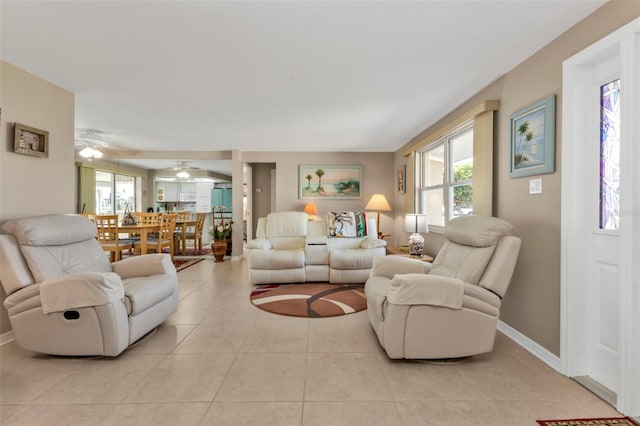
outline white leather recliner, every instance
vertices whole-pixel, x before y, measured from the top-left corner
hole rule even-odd
[[[390,358],[423,359],[459,358],[489,352],[493,349],[501,301],[510,283],[520,248],[520,239],[510,235],[512,227],[506,221],[493,217],[465,216],[451,220],[445,228],[444,234],[447,239],[432,264],[418,260],[391,256],[375,259],[371,275],[365,286],[369,319],[381,344]]]
[[[321,282],[342,283],[364,283],[368,278],[375,257],[385,256],[386,241],[378,239],[375,232],[369,233],[364,237],[327,237],[327,223],[323,221],[309,221],[306,212],[274,212],[263,218],[259,218],[255,239],[247,243],[250,283],[255,284],[286,283]],[[367,229],[376,229],[376,220],[367,218]]]
[[[4,302],[18,344],[25,349],[52,355],[99,355],[116,356],[175,312],[178,304],[177,274],[168,254],[152,254],[134,257],[111,264],[96,238],[96,225],[83,216],[58,214],[12,220],[1,226],[5,234],[0,234],[0,280],[8,296]]]

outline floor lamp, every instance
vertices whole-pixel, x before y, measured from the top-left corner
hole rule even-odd
[[[377,222],[376,222],[378,238],[382,238],[382,234],[380,231],[380,211],[392,211],[391,207],[383,194],[374,194],[365,206],[365,210],[375,210],[377,213]]]

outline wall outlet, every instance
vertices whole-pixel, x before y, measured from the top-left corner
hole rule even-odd
[[[534,179],[530,179],[529,182],[529,194],[541,194],[542,192],[542,180],[541,178],[538,178]]]

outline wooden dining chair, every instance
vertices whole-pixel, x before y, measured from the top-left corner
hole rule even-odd
[[[134,217],[136,221],[136,223],[141,224],[155,224],[159,222],[159,213],[153,212],[134,212]]]
[[[89,219],[93,221],[96,225],[97,231],[97,238],[104,250],[109,252],[111,263],[122,259],[122,251],[134,249],[134,241],[130,239],[120,239],[119,236],[118,224],[119,220],[118,215],[88,215]]]
[[[169,249],[172,261],[173,259],[175,251],[173,237],[177,215],[175,214],[162,214],[161,219],[160,230],[157,237],[150,237],[147,241],[147,250],[161,253],[163,248],[167,247]],[[134,249],[136,253],[140,253],[141,249],[141,243],[139,241],[134,244]]]
[[[174,245],[176,252],[183,251],[181,250],[186,250],[186,247],[181,247],[182,226],[176,226],[174,233]],[[175,213],[177,216],[177,223],[183,222],[187,222],[190,220],[192,212],[188,211],[176,211]],[[191,231],[190,228],[186,230]]]
[[[197,213],[196,225],[194,229],[187,232],[185,236],[186,240],[185,245],[189,240],[193,240],[194,254],[200,254],[202,251],[202,235],[204,226],[204,222],[206,217],[206,213]],[[186,246],[184,249],[186,250]]]

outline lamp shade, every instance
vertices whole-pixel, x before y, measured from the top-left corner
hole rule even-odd
[[[317,215],[318,213],[318,211],[316,205],[313,203],[307,203],[304,208],[304,212],[308,214],[309,215]]]
[[[390,211],[392,210],[390,205],[383,194],[374,194],[365,206],[365,210],[386,211]]]
[[[414,233],[424,233],[428,232],[428,227],[426,215],[422,214],[405,214],[404,225],[404,231]]]

